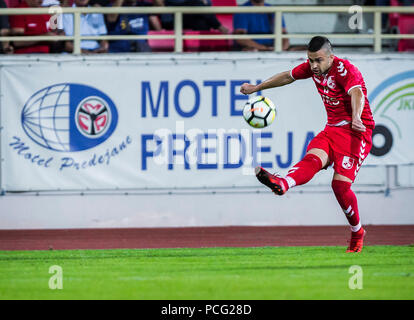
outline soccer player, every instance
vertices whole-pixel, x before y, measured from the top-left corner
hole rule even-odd
[[[325,128],[309,143],[306,154],[302,160],[289,170],[286,177],[270,173],[260,167],[255,168],[256,175],[259,181],[268,187],[277,195],[282,195],[295,186],[304,184],[311,180],[316,173],[332,164],[334,168],[334,173],[332,181],[332,188],[338,202],[344,212],[351,227],[351,238],[347,252],[361,252],[363,245],[363,240],[366,232],[361,225],[356,197],[351,187],[364,160],[367,156],[372,146],[372,131],[375,125],[367,97],[367,92],[363,78],[359,70],[348,61],[337,57],[333,54],[331,43],[326,37],[316,36],[308,44],[308,60],[289,71],[280,73],[257,85],[246,83],[242,85],[240,91],[244,94],[249,94],[266,89],[283,86],[291,83],[296,80],[312,78],[325,106],[328,120]]]

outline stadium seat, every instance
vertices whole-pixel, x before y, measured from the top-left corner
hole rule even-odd
[[[170,52],[174,51],[174,39],[149,39],[148,43],[151,48],[153,52]],[[183,41],[183,50],[186,52],[196,52],[200,51],[201,44],[199,39],[187,39]],[[149,31],[148,34],[151,35],[174,35],[174,31],[170,30],[162,30],[160,31]],[[188,30],[184,30],[183,33],[185,35],[191,35],[210,34],[210,32],[205,33],[200,31]],[[204,43],[203,46],[207,51],[212,51],[207,49],[211,45]],[[212,41],[210,40],[204,40],[207,41]]]
[[[186,39],[183,44],[185,53],[186,52],[198,52],[200,49],[200,39]],[[184,30],[184,35],[200,35],[200,31],[188,30]]]
[[[188,39],[184,40],[183,49],[186,52],[211,51],[229,51],[232,46],[232,40],[210,40]],[[157,40],[152,39],[148,41],[151,48],[154,52],[174,51],[174,40],[169,39]],[[222,25],[229,29],[230,33],[233,31],[233,14],[217,14],[217,18]],[[184,35],[221,35],[221,32],[216,30],[204,31],[184,30]],[[237,0],[212,0],[212,6],[237,6]],[[149,34],[174,34],[174,31],[162,30],[164,31],[149,31]]]
[[[20,2],[19,0],[5,0],[5,2],[8,8],[13,8],[18,6]]]
[[[149,45],[154,52],[163,52],[174,51],[174,39],[149,39],[148,42]],[[149,30],[148,35],[174,35],[174,31],[166,30],[161,30],[159,31],[150,31]]]
[[[398,22],[398,27],[401,34],[414,34],[414,15],[402,14],[400,14]],[[400,39],[398,45],[398,51],[414,51],[414,39]]]
[[[233,14],[216,14],[217,18],[221,23],[221,24],[227,28],[231,31],[233,31]],[[215,6],[237,6],[237,1],[235,0],[212,0],[212,5]]]
[[[388,17],[389,17],[389,26],[390,28],[397,27],[398,25],[399,15],[401,14],[397,13],[390,13]],[[398,0],[390,0],[390,6],[399,6],[399,4]]]
[[[210,40],[208,41],[202,41],[202,51],[229,51],[233,45],[233,40]],[[217,14],[216,16],[222,25],[228,29],[231,34],[233,31],[233,14]],[[212,6],[237,6],[237,0],[212,0]],[[213,31],[212,31],[212,34],[221,34]]]
[[[184,51],[187,52],[210,51],[228,51],[230,48],[228,40],[212,40],[190,39],[185,39],[184,42]],[[221,35],[221,32],[216,30],[204,31],[184,30],[184,35]]]
[[[200,51],[229,51],[231,48],[231,42],[232,41],[223,39],[221,40],[200,40]],[[212,30],[208,31],[201,31],[202,36],[203,35],[222,35],[221,31],[215,30]]]
[[[211,2],[213,6],[237,6],[237,1],[235,0],[212,0]]]
[[[410,14],[392,13],[389,16],[389,24],[390,28],[396,28],[400,34],[414,34],[414,15]],[[414,39],[402,39],[398,41],[398,51],[414,51]],[[390,0],[390,6],[400,6],[399,0]]]

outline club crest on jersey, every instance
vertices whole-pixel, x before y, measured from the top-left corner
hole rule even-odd
[[[337,87],[336,86],[334,79],[334,76],[330,76],[327,78],[325,77],[322,83],[319,81],[317,82],[322,84],[323,87],[324,85],[324,92],[327,93],[329,92],[329,89],[333,90]]]
[[[344,169],[348,170],[352,168],[354,164],[354,159],[347,156],[344,156],[343,158],[342,165]]]
[[[327,79],[327,86],[332,90],[334,90],[336,86],[335,81],[334,83],[334,78],[335,77],[331,76]]]

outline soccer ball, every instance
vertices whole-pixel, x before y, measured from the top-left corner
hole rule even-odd
[[[263,128],[271,124],[274,120],[276,115],[276,111],[275,106],[272,101],[268,98],[261,96],[256,96],[256,97],[249,99],[244,106],[243,115],[244,118],[249,125],[256,128]]]

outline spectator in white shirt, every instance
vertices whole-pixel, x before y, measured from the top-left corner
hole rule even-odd
[[[105,23],[103,14],[93,13],[91,14],[81,14],[81,22],[80,31],[82,36],[88,36],[107,35],[107,29]],[[92,40],[81,40],[81,53],[104,53],[108,52],[108,41],[104,40],[100,41]],[[72,14],[63,14],[63,27],[66,35],[72,36],[74,31],[74,19]],[[89,0],[75,0],[73,7],[87,7],[89,3]],[[65,44],[65,51],[69,52],[73,52],[73,42],[68,40]]]

